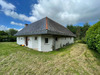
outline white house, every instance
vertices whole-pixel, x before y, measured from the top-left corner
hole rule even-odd
[[[44,18],[40,20],[28,25],[27,23],[26,25],[22,30],[15,34],[16,37],[17,35],[17,44],[22,45],[24,45],[30,48],[40,51],[46,52],[55,50],[60,48],[68,44],[74,43],[74,39],[75,35],[67,28],[66,28],[63,26],[52,20],[47,17],[45,18]]]

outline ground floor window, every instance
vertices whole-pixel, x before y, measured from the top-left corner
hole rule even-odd
[[[58,38],[56,36],[55,40],[58,41]]]
[[[22,36],[21,39],[22,41]]]
[[[37,37],[35,37],[35,40],[37,40]]]
[[[45,43],[48,43],[48,38],[45,38]]]

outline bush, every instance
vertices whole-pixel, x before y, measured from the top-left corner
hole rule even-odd
[[[92,26],[90,27],[86,33],[86,41],[88,45],[89,48],[96,50],[100,53],[100,21],[98,22]]]
[[[78,43],[82,43],[86,44],[86,38],[83,38],[80,40],[75,41]]]
[[[15,42],[16,41],[16,37],[14,36],[0,36],[0,42]]]
[[[78,40],[75,42],[79,43],[83,43],[82,40]]]
[[[81,39],[82,41],[82,43],[86,44],[86,38],[85,37]]]

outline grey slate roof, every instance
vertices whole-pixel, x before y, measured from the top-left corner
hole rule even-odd
[[[15,36],[25,36],[32,35],[45,34],[58,35],[67,36],[71,36],[76,37],[76,35],[71,32],[68,28],[66,28],[63,26],[52,20],[47,17],[46,17],[42,19],[30,24],[22,29],[22,30],[16,33]],[[48,27],[46,30],[46,24],[47,22],[47,27]]]

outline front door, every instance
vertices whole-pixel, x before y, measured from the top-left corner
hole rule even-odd
[[[26,37],[25,40],[26,46],[28,46],[28,37]]]

